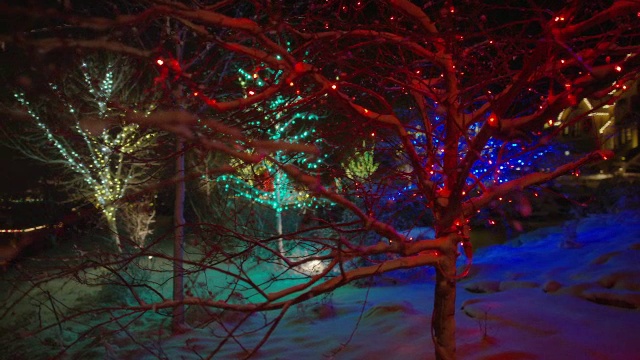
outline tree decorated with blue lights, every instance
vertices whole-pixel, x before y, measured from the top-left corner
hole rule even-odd
[[[122,250],[118,222],[120,209],[129,205],[123,199],[128,195],[142,189],[151,174],[154,162],[150,155],[156,145],[158,132],[144,129],[138,123],[124,123],[125,112],[139,113],[143,116],[146,111],[144,101],[145,95],[136,93],[132,69],[126,66],[121,58],[108,61],[89,59],[82,62],[77,70],[61,81],[48,83],[53,100],[48,102],[32,101],[24,92],[16,92],[14,96],[16,100],[27,113],[36,128],[29,134],[15,137],[12,145],[29,157],[63,169],[65,173],[60,184],[69,197],[68,201],[77,203],[88,202],[94,205],[104,217],[111,238],[118,249]],[[131,234],[134,239],[138,234]]]
[[[502,2],[381,0],[377,1],[328,1],[271,2],[237,1],[206,3],[151,2],[147,9],[121,9],[111,17],[61,13],[55,18],[85,31],[70,34],[72,40],[27,33],[19,37],[3,37],[11,46],[16,39],[49,52],[68,47],[101,48],[133,55],[160,66],[165,79],[183,90],[184,98],[204,109],[196,114],[156,122],[156,126],[173,131],[192,143],[234,159],[235,176],[224,179],[231,189],[244,189],[248,199],[267,199],[279,171],[292,183],[312,196],[335,204],[355,220],[344,222],[326,218],[322,234],[307,232],[305,242],[315,244],[317,252],[301,260],[274,253],[288,269],[265,279],[246,270],[248,252],[217,252],[218,260],[209,249],[194,271],[205,269],[227,279],[235,297],[189,296],[179,303],[247,313],[264,310],[276,315],[266,324],[262,340],[245,345],[235,327],[210,352],[237,345],[250,358],[270,337],[283,316],[298,304],[354,281],[396,270],[432,266],[436,273],[431,331],[436,359],[455,359],[456,283],[467,271],[457,272],[462,262],[470,265],[473,254],[469,225],[478,212],[505,197],[569,173],[586,164],[611,158],[610,151],[600,150],[565,158],[555,150],[544,153],[553,138],[565,129],[588,119],[588,113],[557,124],[558,114],[585,98],[602,98],[601,104],[614,103],[621,85],[637,78],[640,71],[640,2],[632,1],[559,2],[539,0]],[[365,168],[367,192],[329,186],[316,169],[301,163],[305,156],[330,151],[330,176],[345,174],[336,164],[348,163],[348,157],[362,149],[363,140],[370,153]],[[408,197],[417,209],[409,214],[429,213],[435,232],[433,238],[408,239],[391,215],[409,204]],[[315,138],[298,137],[309,129],[289,124],[301,108],[305,114],[322,113],[315,137],[322,138],[322,145],[313,150],[293,146],[315,144]],[[151,43],[169,20],[180,24],[183,36],[163,35],[154,46],[132,42],[122,35],[148,30]],[[216,230],[256,248],[271,249],[269,240],[240,234],[231,224]],[[271,286],[287,278],[301,266],[312,261],[323,264],[321,272],[297,277],[295,285]],[[162,298],[123,309],[139,312],[178,307],[176,303]],[[258,63],[267,73],[246,73],[251,86],[238,85],[237,74],[229,69],[229,64],[247,68]],[[179,41],[186,51],[177,67],[162,48]],[[230,126],[235,131],[199,131],[202,121]],[[354,233],[371,235],[372,243],[358,242]],[[539,166],[537,160],[559,160],[553,167]],[[268,201],[274,210],[286,207],[285,203]],[[273,136],[281,143],[259,143]],[[411,195],[388,199],[391,193]],[[302,236],[299,231],[280,238]]]
[[[536,133],[531,133],[526,136],[512,140],[496,138],[490,138],[484,147],[479,152],[478,158],[471,168],[464,192],[466,194],[472,194],[476,191],[485,191],[487,186],[504,183],[541,170],[551,168],[559,164],[570,153],[567,146],[553,140],[549,135],[552,130],[552,126],[547,126],[544,130]],[[442,126],[437,126],[443,123],[442,117],[432,113],[432,125],[436,127],[436,135],[428,139],[426,135],[417,124],[416,130],[409,130],[412,143],[423,158],[429,158],[428,154],[423,153],[430,141],[436,149],[433,158],[437,160],[428,168],[432,180],[441,182],[442,176],[442,164],[444,152],[443,145],[440,140],[442,136]],[[386,198],[395,201],[402,198],[409,198],[419,195],[420,191],[414,183],[386,194]],[[458,152],[461,159],[469,150],[469,142],[464,139],[459,144]],[[469,128],[469,139],[477,136],[480,129],[479,125]],[[407,165],[401,160],[397,166]],[[410,171],[414,171],[409,165]],[[489,113],[488,118],[492,117]]]

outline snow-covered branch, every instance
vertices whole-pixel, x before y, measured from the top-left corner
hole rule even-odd
[[[534,185],[542,184],[558,177],[566,174],[588,163],[610,159],[615,154],[608,150],[598,150],[580,158],[579,160],[559,166],[555,170],[548,172],[538,172],[529,174],[517,179],[497,185],[487,190],[481,195],[466,202],[463,206],[465,216],[472,216],[479,209],[483,208],[494,199],[512,192],[521,190]]]

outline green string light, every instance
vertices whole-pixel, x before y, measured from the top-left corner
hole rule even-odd
[[[224,184],[225,190],[231,191],[248,200],[272,208],[278,213],[288,209],[318,208],[317,204],[323,201],[309,194],[307,190],[296,186],[286,173],[281,170],[277,164],[292,164],[312,172],[320,168],[326,156],[313,159],[308,158],[305,154],[290,154],[283,151],[277,151],[272,154],[275,163],[266,160],[256,164],[246,164],[239,161],[231,162],[237,171],[237,175],[225,175],[217,177],[216,182]],[[263,119],[249,122],[250,126],[262,129],[264,124],[276,124],[267,128],[264,135],[271,141],[282,141],[293,143],[318,144],[321,139],[314,139],[316,129],[308,129],[320,118],[316,115],[304,112],[292,114],[285,113],[288,101],[282,95],[268,102],[268,110]],[[249,82],[258,89],[266,84],[258,72],[250,73],[242,69],[238,69],[240,86],[246,87]],[[260,72],[271,74],[270,81],[277,83],[283,71],[271,71],[267,69]]]

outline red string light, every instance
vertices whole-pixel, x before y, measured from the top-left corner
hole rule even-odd
[[[495,114],[491,114],[488,119],[488,124],[493,127],[497,127],[498,125],[498,119],[496,115]]]

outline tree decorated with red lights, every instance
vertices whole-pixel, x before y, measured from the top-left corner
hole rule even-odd
[[[193,5],[160,2],[116,16],[96,18],[51,12],[74,28],[91,29],[70,39],[31,37],[22,40],[47,52],[69,47],[104,48],[158,62],[162,79],[183,86],[185,98],[205,109],[196,115],[156,121],[152,124],[175,132],[186,140],[255,164],[267,160],[317,198],[323,198],[341,207],[356,220],[345,223],[323,219],[338,236],[304,238],[314,255],[300,259],[289,259],[274,251],[273,255],[293,270],[313,261],[322,263],[322,271],[302,277],[297,285],[273,291],[243,270],[248,251],[224,254],[225,260],[238,266],[231,277],[248,288],[252,300],[249,304],[187,296],[182,303],[244,312],[279,309],[260,343],[247,353],[251,356],[265,342],[286,312],[294,305],[355,280],[399,269],[433,265],[436,271],[435,295],[432,328],[436,359],[455,359],[455,311],[456,281],[466,273],[456,271],[460,251],[469,264],[473,255],[468,222],[479,210],[508,195],[568,173],[585,164],[610,158],[609,151],[596,151],[542,172],[534,166],[505,178],[501,173],[511,160],[529,155],[535,161],[539,149],[570,124],[555,124],[559,112],[590,96],[614,102],[623,83],[636,78],[640,67],[640,3],[636,1],[591,2],[515,1],[507,4],[466,1],[415,2],[404,0],[343,2],[331,1],[297,3],[236,1]],[[255,132],[254,119],[264,117],[268,102],[285,97],[291,113],[315,110],[328,114],[316,130],[334,157],[353,153],[365,141],[375,141],[375,155],[381,161],[377,176],[368,178],[368,191],[358,193],[362,201],[353,201],[352,194],[327,185],[320,176],[294,164],[278,161],[276,154],[283,144],[272,144]],[[404,205],[383,195],[411,186],[421,210],[431,215],[436,238],[407,240],[388,215]],[[122,33],[143,29],[153,34],[168,18],[181,24],[188,36],[180,37],[185,50],[180,64],[151,47],[128,42]],[[234,62],[244,69],[265,67],[278,70],[260,77],[265,85],[247,91],[237,84],[237,75],[224,66]],[[248,248],[268,248],[268,244],[278,239],[243,238]],[[175,307],[172,301],[138,304],[136,311]],[[350,233],[373,233],[377,243],[356,243]],[[213,128],[222,124],[235,130],[220,133],[202,130],[203,123]],[[272,117],[272,125],[288,123],[290,116]],[[382,254],[392,255],[372,263],[367,260]],[[163,47],[177,39],[169,36],[162,38]],[[287,151],[294,151],[294,144],[287,144]],[[254,147],[260,151],[244,152]]]

